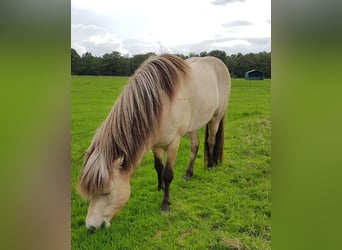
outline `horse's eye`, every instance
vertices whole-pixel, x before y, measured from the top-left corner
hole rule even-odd
[[[124,167],[125,165],[125,160],[123,157],[122,160],[121,160],[119,165],[120,167]]]
[[[110,195],[110,192],[106,193],[103,193],[102,196],[106,196]]]

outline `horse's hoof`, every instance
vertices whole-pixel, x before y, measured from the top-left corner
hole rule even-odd
[[[164,201],[162,204],[161,208],[162,212],[169,212],[170,210],[170,202]]]
[[[162,212],[167,213],[170,211],[169,205],[162,205],[161,210]]]
[[[188,181],[191,179],[192,175],[188,174],[187,173],[184,177],[185,180]]]
[[[209,160],[207,164],[207,168],[210,169],[214,166],[214,161]]]

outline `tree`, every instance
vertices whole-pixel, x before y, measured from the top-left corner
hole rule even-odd
[[[102,75],[112,75],[113,73],[114,65],[111,59],[111,55],[107,53],[102,56],[102,59],[100,64],[101,72]]]
[[[223,61],[226,65],[226,58],[227,56],[225,51],[217,50],[213,50],[209,52],[208,55],[209,56],[213,56],[218,58],[222,60],[222,63]]]
[[[209,55],[208,54],[205,50],[204,52],[200,52],[200,57],[204,57]]]
[[[138,54],[132,57],[126,56],[122,56],[118,51],[113,51],[109,54],[107,53],[100,57],[94,57],[91,53],[87,52],[80,57],[74,49],[71,49],[71,73],[78,75],[104,75],[127,76],[132,75],[136,70],[146,59],[152,55],[156,55],[154,53]],[[237,54],[227,55],[225,51],[217,50],[213,50],[208,53],[204,51],[199,54],[193,53],[189,53],[189,55],[177,54],[181,58],[186,59],[193,56],[198,56],[202,57],[207,56],[213,56],[218,58],[226,64],[232,77],[244,77],[245,72],[253,69],[257,69],[263,71],[266,77],[271,77],[271,52],[249,53],[244,55],[240,53]]]
[[[269,52],[261,52],[256,55],[256,60],[257,68],[264,72],[266,78],[267,77],[271,77],[271,53]]]
[[[188,58],[191,57],[198,57],[199,55],[193,52],[190,52]]]
[[[231,77],[237,77],[235,73],[236,69],[236,64],[237,66],[236,59],[236,55],[234,54],[230,56],[227,56],[226,59],[226,65],[230,73]]]
[[[191,56],[187,56],[183,54],[177,54],[175,55],[185,60],[186,59],[190,57]]]
[[[133,74],[139,66],[147,59],[151,56],[156,55],[153,53],[149,53],[145,54],[138,54],[133,56],[130,60],[130,70]]]
[[[74,75],[78,75],[80,72],[81,57],[80,57],[76,51],[77,50],[75,50],[71,48],[71,74]]]
[[[255,64],[252,57],[247,56],[242,56],[238,58],[236,62],[236,68],[234,73],[235,73],[237,77],[244,77],[245,72],[246,72],[250,70],[255,68]]]

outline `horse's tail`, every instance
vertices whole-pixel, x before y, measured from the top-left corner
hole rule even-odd
[[[216,164],[222,163],[223,158],[224,138],[224,130],[225,116],[223,116],[223,117],[220,121],[218,129],[215,138],[215,143],[213,149],[212,159],[210,159],[209,154],[210,156],[209,149],[208,141],[209,131],[209,126],[207,123],[205,131],[204,152],[204,157],[205,163],[209,168],[213,165],[218,165]]]

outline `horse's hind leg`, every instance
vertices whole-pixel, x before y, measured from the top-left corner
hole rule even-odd
[[[205,138],[205,159],[207,163],[208,168],[210,168],[215,164],[219,164],[222,160],[222,155],[224,139],[224,117],[220,119],[222,120],[213,119],[207,124]]]
[[[185,175],[184,177],[187,181],[188,180],[193,176],[193,173],[194,163],[197,156],[199,143],[198,133],[199,132],[195,131],[190,134],[191,150],[191,152],[189,164]]]
[[[164,166],[163,161],[163,150],[160,148],[153,148],[154,160],[154,166],[156,170],[158,179],[158,191],[163,190],[164,190],[165,187],[163,179]]]
[[[165,184],[164,194],[164,198],[162,204],[162,211],[166,211],[165,212],[169,211],[170,201],[170,185],[173,179],[174,173],[173,174],[174,163],[178,150],[180,140],[180,136],[174,139],[174,140],[169,146],[167,150],[167,159],[163,175],[163,179]]]

